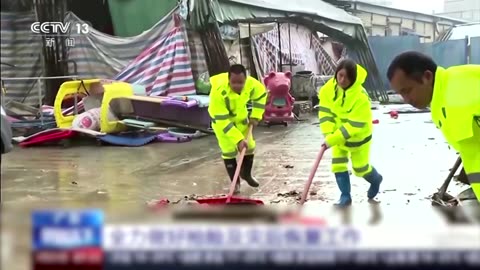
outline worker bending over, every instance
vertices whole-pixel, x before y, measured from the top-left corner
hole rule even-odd
[[[256,144],[252,135],[247,142],[246,139],[249,124],[256,126],[263,117],[267,95],[264,85],[253,77],[247,76],[245,66],[237,64],[230,67],[228,73],[224,73],[213,76],[210,80],[211,84],[210,103],[208,111],[212,120],[212,126],[220,147],[225,166],[231,181],[232,181],[237,167],[236,156],[238,151],[247,148],[246,153],[241,170],[240,177],[246,181],[251,187],[258,187],[259,183],[252,175],[252,169],[254,158],[254,152]],[[250,115],[247,109],[247,104],[252,101],[252,109]],[[240,192],[240,181],[238,181],[235,189],[235,193]]]
[[[454,66],[446,69],[439,66],[428,56],[418,52],[410,51],[398,55],[391,63],[386,74],[393,89],[402,96],[405,101],[414,107],[422,109],[430,107],[433,122],[442,132],[448,143],[460,154],[467,177],[479,201],[480,201],[480,65],[466,65]]]
[[[352,162],[353,171],[356,176],[362,177],[371,184],[367,193],[368,199],[373,199],[378,193],[383,178],[370,163],[369,159],[372,136],[372,116],[370,98],[362,86],[368,74],[365,69],[351,60],[346,59],[340,62],[336,69],[334,78],[330,79],[319,91],[319,111],[320,127],[325,139],[325,146],[332,149],[332,170],[341,193],[340,199],[336,205],[345,207],[353,202],[350,193],[350,178],[348,170],[349,157]]]

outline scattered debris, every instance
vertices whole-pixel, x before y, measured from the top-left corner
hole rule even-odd
[[[190,194],[192,195],[188,195],[184,196],[184,200],[190,200],[194,201],[198,199],[198,196],[195,194]]]
[[[79,185],[78,184],[76,181],[72,181],[71,184],[75,185]]]
[[[394,115],[403,114],[408,114],[425,113],[429,113],[430,111],[430,109],[418,109],[411,107],[407,107],[409,108],[404,108],[397,110],[393,110],[389,112],[384,113],[386,114],[390,114],[392,117],[392,112]]]
[[[162,199],[158,200],[153,200],[149,201],[146,203],[148,207],[153,209],[155,210],[166,206],[171,202],[167,199]]]
[[[417,194],[415,193],[404,193],[404,195],[409,196],[413,196]]]
[[[428,140],[435,140],[435,138],[428,138]]]
[[[310,191],[309,195],[310,194],[312,196],[313,196],[317,195],[317,191],[312,191],[314,190]]]
[[[295,190],[290,191],[285,193],[278,193],[277,196],[280,197],[294,197],[299,195],[301,194],[297,191]]]
[[[284,168],[291,169],[295,167],[292,165],[285,165]]]
[[[398,112],[394,110],[393,110],[389,112],[391,118],[396,119],[398,119]]]
[[[390,189],[382,191],[385,193],[386,192],[393,192],[398,190],[396,189]]]

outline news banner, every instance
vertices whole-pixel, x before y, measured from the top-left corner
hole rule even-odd
[[[233,224],[184,224],[112,225],[104,224],[104,214],[98,210],[43,210],[32,213],[32,269],[39,270],[72,269],[93,269],[97,270],[122,269],[211,269],[216,266],[239,269],[254,265],[255,269],[270,268],[306,268],[339,265],[345,268],[400,266],[404,267],[417,266],[434,266],[438,269],[456,267],[480,269],[480,251],[476,241],[480,236],[475,230],[463,229],[457,232],[450,229],[411,230],[407,228],[388,231],[379,227],[367,228],[293,225]]]

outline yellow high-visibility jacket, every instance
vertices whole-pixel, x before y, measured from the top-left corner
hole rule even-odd
[[[448,143],[456,150],[460,153],[467,176],[479,199],[480,193],[480,65],[463,65],[451,67],[447,69],[440,67],[436,70],[433,95],[430,108],[433,122],[442,132]]]
[[[210,78],[211,87],[210,98],[209,113],[212,120],[212,126],[216,134],[220,132],[228,136],[233,143],[237,143],[244,139],[244,134],[237,129],[237,125],[248,125],[248,118],[260,120],[263,118],[267,96],[265,86],[260,82],[251,76],[247,76],[246,82],[244,87],[239,95],[231,89],[229,85],[228,73],[221,73]],[[248,114],[247,103],[252,100],[252,110],[250,116]]]
[[[359,65],[357,65],[357,77],[355,82],[349,89],[345,90],[338,86],[335,78],[330,79],[319,91],[319,111],[320,127],[322,132],[326,138],[326,142],[330,147],[338,145],[348,148],[357,148],[369,142],[372,137],[372,116],[370,98],[362,85],[367,77],[367,71]]]

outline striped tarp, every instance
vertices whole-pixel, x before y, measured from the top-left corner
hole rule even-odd
[[[160,37],[168,33],[174,26],[174,14],[173,11],[150,29],[139,35],[132,37],[117,37],[108,35],[94,29],[90,28],[88,34],[76,34],[76,27],[71,27],[70,37],[74,39],[74,46],[69,49],[68,56],[68,60],[76,62],[78,70],[77,69],[76,74],[83,78],[102,78],[109,79],[113,78],[120,72],[146,48]],[[73,25],[86,23],[72,13],[68,13],[65,20]],[[73,64],[69,64],[69,70],[71,74],[75,73],[73,69]]]
[[[15,65],[15,67],[10,67],[5,65],[1,65],[1,78],[16,77],[37,77],[42,76],[42,45],[41,36],[32,34],[30,26],[35,21],[35,16],[32,12],[22,13],[1,12],[1,62],[3,62]],[[25,103],[31,105],[38,105],[38,85],[36,80],[5,80],[5,87],[7,91],[5,98],[6,101],[13,100]]]
[[[77,70],[74,70],[73,63],[69,62],[69,71],[71,75],[76,75],[80,78],[114,78],[142,52],[154,43],[158,45],[165,44],[159,41],[164,37],[171,37],[171,32],[175,27],[176,10],[175,9],[150,29],[137,36],[125,38],[116,37],[104,34],[90,27],[89,33],[84,35],[70,34],[74,41],[73,47],[68,49],[68,60],[74,61],[77,65]],[[1,65],[2,77],[36,77],[43,76],[42,63],[42,43],[40,35],[32,35],[30,25],[36,21],[34,13],[30,12],[24,13],[13,13],[1,12],[1,61],[14,64],[15,68]],[[31,105],[38,105],[38,89],[36,80],[7,81],[5,83],[7,90],[6,100],[11,99]],[[184,57],[186,49],[189,54],[196,76],[206,70],[205,58],[203,52],[203,47],[198,43],[199,37],[194,33],[190,33],[191,38],[187,48],[177,47],[180,51],[174,55]],[[164,85],[163,89],[174,85],[174,92],[180,94],[195,93],[193,86],[193,77],[190,84],[183,82],[185,88],[181,91],[182,86],[178,87],[179,79],[168,76],[168,82],[160,76],[157,82]],[[65,22],[70,22],[72,31],[76,30],[75,24],[86,23],[72,13],[67,13]],[[162,69],[164,72],[168,63],[168,58],[164,58]],[[187,36],[183,30],[183,36],[178,35],[174,38],[183,38],[186,45]],[[176,62],[174,69],[178,71],[178,64],[183,62]]]
[[[124,81],[145,86],[148,95],[154,96],[165,95],[184,95],[195,94],[195,88],[185,35],[184,31],[180,27],[176,27],[167,34],[161,37],[146,49],[119,74],[115,78],[115,80]]]
[[[193,75],[195,80],[197,80],[199,76],[203,73],[208,72],[208,68],[205,55],[203,44],[199,33],[189,29],[187,29],[188,43],[189,47],[191,64],[192,68]]]
[[[280,35],[282,66],[289,68],[290,63],[293,65],[300,65],[305,67],[305,69],[320,75],[333,75],[335,68],[335,63],[323,48],[320,42],[309,29],[301,25],[283,23],[280,26]],[[281,71],[279,66],[280,62],[278,25],[273,30],[253,36],[252,40],[259,59],[260,73],[264,75],[272,71]],[[290,28],[290,39],[289,36],[289,26]],[[290,49],[291,51],[291,60],[290,57]]]
[[[76,35],[71,32],[71,37],[75,39],[75,45],[69,50],[68,59],[77,62],[77,75],[86,78],[112,78],[117,80],[145,86],[149,95],[182,95],[195,94],[195,89],[187,42],[187,34],[174,9],[153,27],[138,36],[127,38],[113,37],[93,29],[87,35]],[[71,12],[66,19],[72,25],[85,23]],[[71,29],[75,31],[76,27]]]

